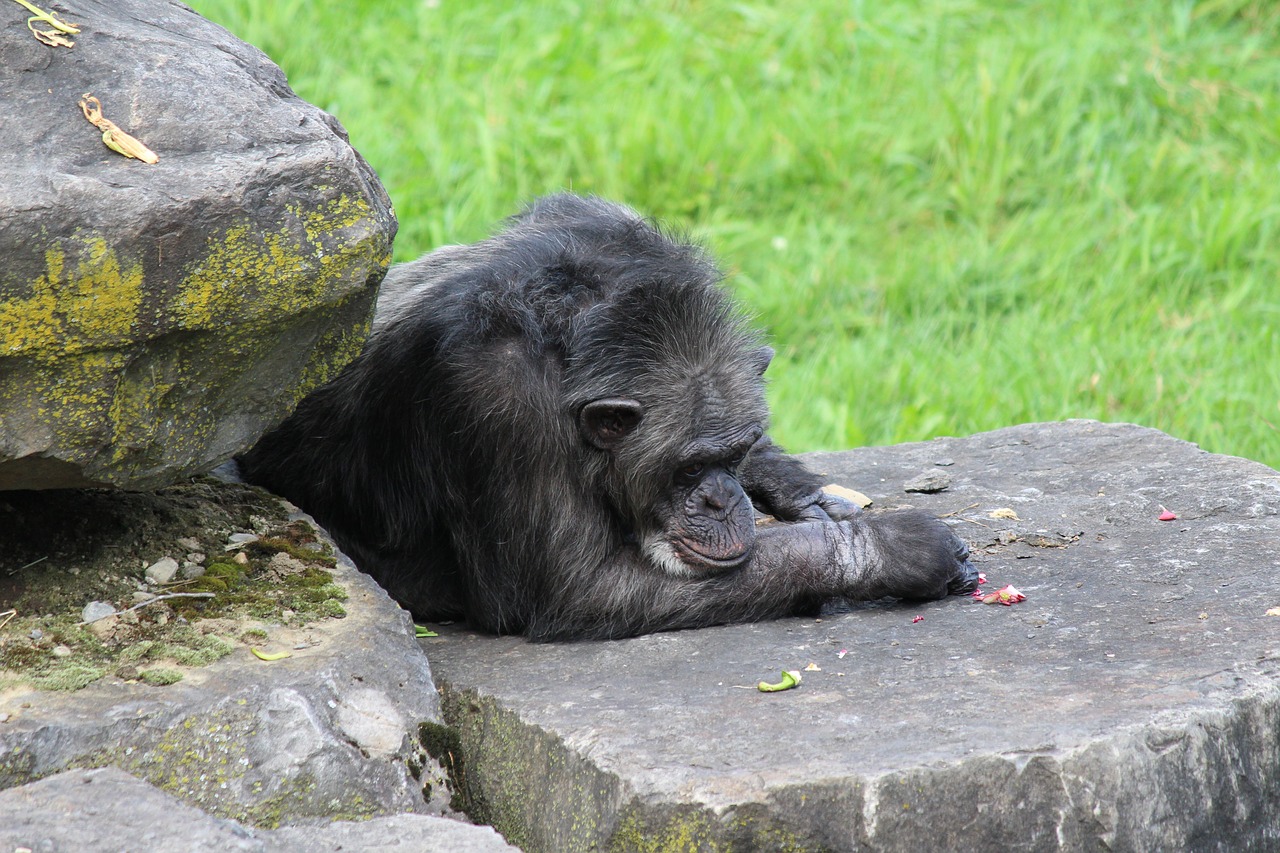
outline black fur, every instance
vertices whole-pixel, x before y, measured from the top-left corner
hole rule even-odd
[[[493,632],[521,632],[535,639],[599,638],[808,612],[832,597],[929,599],[972,589],[977,580],[965,547],[940,521],[918,513],[865,514],[819,492],[820,482],[763,436],[767,415],[761,375],[771,354],[742,320],[719,283],[719,271],[700,249],[664,234],[630,210],[598,199],[559,195],[536,202],[497,236],[475,245],[447,247],[388,273],[366,350],[339,377],[304,400],[289,419],[240,460],[246,477],[292,499],[327,526],[345,550],[396,599],[422,619],[464,618]],[[786,522],[755,529],[746,494],[758,508]]]

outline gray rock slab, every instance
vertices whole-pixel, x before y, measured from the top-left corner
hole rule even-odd
[[[0,490],[108,486],[141,490],[159,487],[210,468],[245,448],[286,416],[305,393],[335,375],[362,347],[378,283],[388,267],[396,224],[388,196],[337,120],[298,98],[267,57],[179,3],[160,0],[79,0],[60,14],[81,27],[73,48],[48,47],[31,36],[21,7],[0,19],[0,109],[4,131],[0,163]],[[79,106],[86,92],[100,99],[103,115],[150,147],[160,159],[152,166],[108,149]]]
[[[512,850],[492,829],[426,815],[399,815],[358,822],[339,822],[284,828],[274,831],[249,828],[230,820],[214,818],[119,769],[109,768],[67,771],[32,784],[0,792],[0,850],[146,851],[150,853],[220,853],[224,851],[250,851],[254,853],[326,853],[330,851],[403,851],[407,853],[495,853]]]
[[[295,644],[286,660],[260,661],[244,646],[213,664],[186,670],[181,682],[161,687],[109,678],[74,692],[52,692],[19,687],[0,690],[0,790],[21,786],[70,768],[119,766],[204,812],[261,827],[313,818],[355,818],[440,810],[441,771],[421,750],[418,727],[441,719],[429,664],[413,639],[412,620],[342,554],[332,576],[348,593],[345,619],[327,619],[294,629],[276,628],[275,635]]]
[[[986,605],[964,596],[922,605],[876,602],[823,616],[655,635],[616,642],[534,645],[453,628],[425,641],[452,731],[431,746],[453,764],[459,802],[526,851],[690,849],[875,850],[1275,850],[1280,841],[1280,619],[1266,612],[1280,604],[1280,473],[1252,461],[1210,454],[1156,431],[1130,425],[1075,421],[1017,427],[965,438],[808,456],[810,467],[890,508],[908,503],[945,516],[972,545],[988,591],[1013,583],[1027,598],[1013,606]],[[903,483],[944,460],[953,483],[940,494],[903,494]],[[797,689],[769,695],[753,689],[757,682],[814,664]],[[1178,514],[1177,521],[1158,521],[1163,506]]]
[[[359,851],[378,853],[382,851],[401,851],[405,853],[497,853],[517,851],[492,828],[434,816],[402,814],[358,822],[348,821],[316,826],[283,827],[271,834],[277,842],[295,845],[291,848],[306,853],[321,853]]]

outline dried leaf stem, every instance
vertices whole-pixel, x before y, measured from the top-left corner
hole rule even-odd
[[[32,16],[27,19],[27,26],[34,36],[42,43],[52,47],[60,46],[70,48],[74,46],[74,42],[64,36],[80,33],[79,26],[62,21],[58,18],[56,13],[46,12],[26,0],[13,0],[30,12]],[[44,22],[51,26],[52,30],[37,29],[36,22]]]
[[[90,93],[85,93],[79,104],[86,118],[102,132],[102,141],[109,148],[131,159],[138,159],[150,165],[158,162],[158,156],[141,142],[121,129],[111,121],[102,115],[101,101]]]

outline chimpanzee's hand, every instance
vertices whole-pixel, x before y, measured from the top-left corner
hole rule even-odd
[[[849,500],[823,491],[819,491],[806,498],[788,512],[778,510],[783,520],[794,522],[813,522],[846,521],[856,516],[862,512],[861,508]]]
[[[849,500],[824,491],[818,494],[815,503],[832,521],[843,521],[851,519],[862,512],[862,508]]]
[[[922,512],[910,510],[884,513],[863,513],[846,524],[852,536],[849,564],[849,588],[845,594],[850,598],[871,599],[888,596],[911,600],[935,600],[950,594],[966,594],[978,587],[978,571],[968,560],[969,548],[941,520]]]

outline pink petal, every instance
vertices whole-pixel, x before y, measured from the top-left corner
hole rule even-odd
[[[1010,584],[1005,587],[980,597],[980,600],[985,604],[991,604],[996,603],[1007,606],[1026,600],[1026,596]]]

